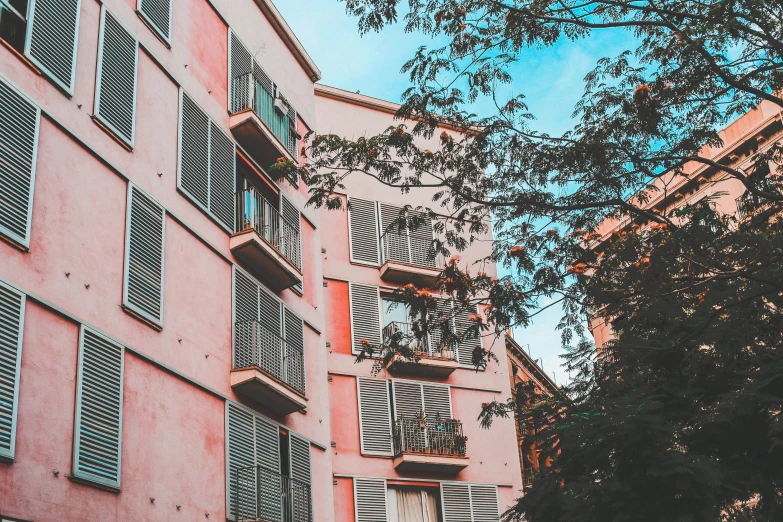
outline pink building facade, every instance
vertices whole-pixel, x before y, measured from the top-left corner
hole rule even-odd
[[[492,520],[521,490],[512,420],[481,433],[474,420],[483,402],[509,394],[503,349],[495,350],[502,362],[479,373],[458,366],[446,377],[406,377],[406,382],[432,384],[468,438],[466,452],[440,466],[414,462],[415,472],[397,471],[394,454],[367,456],[362,440],[384,443],[379,433],[360,430],[358,383],[366,377],[370,392],[391,384],[390,375],[371,376],[368,365],[353,365],[352,334],[368,325],[357,323],[361,289],[397,287],[422,260],[397,263],[395,284],[381,278],[379,266],[352,258],[348,214],[306,209],[307,189],[294,181],[274,183],[264,169],[280,157],[299,162],[301,137],[310,129],[354,134],[379,130],[392,122],[390,112],[320,94],[319,71],[270,1],[261,0],[0,0],[0,275],[0,521],[147,520],[394,521],[385,508],[387,487],[424,487],[423,502],[436,502],[438,520]],[[346,196],[401,205],[402,196],[355,180]],[[414,277],[431,277],[435,267],[424,267]],[[454,474],[452,460],[470,464]],[[382,481],[384,503],[374,505]],[[357,111],[352,121],[342,111]]]

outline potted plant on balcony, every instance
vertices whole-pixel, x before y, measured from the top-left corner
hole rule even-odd
[[[275,100],[274,108],[283,114],[287,115],[289,111],[290,104],[283,94],[278,92],[278,96]]]

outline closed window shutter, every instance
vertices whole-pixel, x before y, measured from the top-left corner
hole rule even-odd
[[[409,229],[409,239],[411,258],[410,262],[414,265],[419,266],[435,268],[437,266],[435,257],[430,255],[434,236],[434,232],[432,220],[428,214],[422,213],[415,213],[414,215],[422,220],[422,223],[416,228]]]
[[[392,455],[392,443],[390,405],[387,381],[383,380],[357,377],[357,384],[360,424],[361,450],[363,454],[380,455]]]
[[[138,62],[138,41],[104,6],[101,10],[101,21],[97,69],[95,103],[95,115],[105,126],[130,147],[134,146],[136,97]]]
[[[444,341],[440,325],[442,320],[448,324],[449,329],[453,331],[453,305],[452,300],[443,298],[436,298],[435,303],[436,309],[433,315],[431,314],[429,320],[431,325],[431,329],[428,333],[429,337],[430,351],[431,354],[438,352],[442,349],[450,349]]]
[[[258,349],[262,351],[258,365],[267,372],[279,379],[283,380],[283,355],[281,311],[281,303],[259,285],[259,300],[260,322],[262,329],[260,335],[261,340],[258,344]]]
[[[0,233],[25,247],[29,247],[38,139],[40,123],[40,109],[25,97],[5,82],[0,80],[0,166],[0,214]]]
[[[286,307],[284,311],[285,338],[286,340],[286,382],[303,394],[306,394],[305,356],[304,347],[304,327],[303,320]]]
[[[205,210],[208,206],[209,194],[209,145],[210,119],[206,114],[186,93],[182,92],[181,99],[180,152],[178,178],[178,187],[201,205]]]
[[[115,488],[120,488],[121,461],[123,385],[124,347],[82,326],[80,334],[80,348],[78,365],[73,474],[75,478],[84,480]]]
[[[211,215],[229,232],[233,232],[234,228],[236,173],[236,145],[207,115],[192,98],[182,91],[181,95],[178,178],[178,188]]]
[[[235,204],[236,162],[235,143],[212,121],[210,139],[210,186],[209,209],[225,226],[231,228],[234,221]]]
[[[229,28],[229,48],[230,58],[228,64],[229,82],[230,90],[229,94],[230,98],[229,103],[230,110],[232,114],[241,111],[250,107],[250,80],[247,76],[253,69],[253,60],[252,56],[233,31]]]
[[[454,483],[442,482],[440,487],[442,502],[441,502],[444,518],[444,522],[473,522],[470,497],[470,485],[462,483]]]
[[[383,203],[379,203],[380,211],[381,240],[383,247],[383,261],[389,261],[405,263],[411,263],[411,254],[407,228],[401,230],[394,221],[399,218],[402,208]]]
[[[311,473],[310,442],[294,433],[290,433],[290,468],[291,478],[299,482],[294,482],[292,486],[292,520],[296,522],[307,522],[313,520],[312,507],[312,501],[308,486],[311,484]]]
[[[428,419],[432,419],[439,418],[444,420],[453,418],[451,400],[451,391],[449,386],[429,384],[422,384],[422,391],[424,406],[424,411],[426,412]]]
[[[254,350],[253,333],[256,328],[259,312],[259,292],[257,283],[250,277],[240,270],[234,270],[233,298],[234,306],[234,368],[243,368],[255,365],[256,359]]]
[[[18,398],[21,363],[24,315],[26,300],[24,295],[0,283],[0,457],[14,458],[16,426],[18,410]]]
[[[478,313],[476,305],[472,304],[458,309],[455,306],[454,319],[454,327],[456,335],[460,336],[464,335],[466,337],[459,341],[457,352],[459,363],[464,366],[469,366],[475,368],[472,358],[473,357],[474,349],[481,346],[481,337],[474,334],[467,335],[466,332],[473,323],[469,319],[469,315]]]
[[[80,0],[30,0],[28,22],[25,46],[25,53],[33,63],[42,69],[54,82],[73,96],[76,70],[76,54],[80,14]]]
[[[380,260],[379,251],[378,222],[377,206],[375,202],[353,198],[348,198],[349,210],[350,257],[352,262],[374,265],[378,265]]]
[[[171,39],[172,11],[172,0],[138,0],[138,10],[142,17],[165,42],[170,43]]]
[[[497,488],[495,485],[483,485],[471,484],[470,488],[473,522],[498,522],[500,518],[498,503]]]
[[[296,130],[297,126],[297,113],[293,106],[289,106],[288,115],[289,124],[289,128],[287,148],[294,158],[298,159],[298,135]],[[295,183],[298,187],[298,176]]]
[[[356,522],[387,522],[386,497],[386,480],[381,478],[353,477]]]
[[[382,342],[380,321],[381,323],[380,295],[378,287],[354,283],[349,283],[351,326],[353,351],[357,353],[361,352],[363,345],[362,341],[368,342],[370,346],[378,347]]]
[[[129,184],[126,241],[126,253],[123,306],[135,313],[157,325],[162,327],[163,317],[165,215],[165,210],[133,184]]]
[[[292,230],[289,232],[286,226],[282,227],[283,235],[282,247],[287,257],[294,262],[295,266],[301,271],[302,267],[301,246],[301,214],[295,205],[282,192],[280,195],[281,199],[280,201],[281,215],[286,224],[290,226]],[[301,285],[297,285],[300,289],[301,294]]]
[[[273,423],[228,400],[226,404],[228,487],[228,510],[230,518],[236,519],[237,507],[238,503],[241,519],[257,519],[279,520],[281,515],[280,484],[276,482],[279,477],[272,476],[280,471],[279,428]],[[271,471],[275,474],[261,472],[261,502],[257,502],[256,496],[258,491],[258,470],[248,468],[258,466]],[[237,491],[237,479],[242,487],[241,491]],[[257,503],[261,505],[260,513],[256,512]]]

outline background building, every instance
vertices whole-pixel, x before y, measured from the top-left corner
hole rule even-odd
[[[392,105],[314,85],[321,74],[269,0],[0,0],[0,270],[0,518],[41,521],[94,520],[384,520],[387,490],[409,499],[411,486],[420,487],[433,520],[492,520],[522,489],[511,422],[497,424],[489,434],[480,432],[474,419],[483,401],[508,395],[505,360],[478,374],[448,359],[466,353],[460,348],[437,359],[437,376],[371,377],[368,365],[353,365],[357,335],[383,340],[380,295],[410,277],[432,277],[439,268],[413,256],[422,250],[389,243],[354,215],[305,209],[306,187],[272,181],[263,168],[281,157],[297,162],[301,136],[310,129],[333,130],[348,135],[379,130],[390,123]],[[418,410],[418,400],[455,430],[451,417],[463,420],[465,456],[397,450],[391,414]],[[380,223],[388,208],[375,202],[402,205],[402,195],[351,179],[348,195]],[[420,431],[411,448],[433,447],[436,438]],[[440,447],[460,450],[460,440],[448,432]]]

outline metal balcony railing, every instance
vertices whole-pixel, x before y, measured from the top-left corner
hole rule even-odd
[[[299,232],[296,226],[285,219],[272,204],[254,189],[250,188],[237,193],[237,213],[235,227],[235,233],[253,229],[259,237],[263,239],[273,247],[297,268],[301,272],[301,256]]]
[[[309,522],[313,521],[311,490],[310,485],[261,466],[250,467],[237,469],[234,484],[234,502],[233,511],[238,522],[252,521],[277,522]]]
[[[531,487],[534,479],[535,471],[533,468],[522,468],[523,480],[523,488],[527,488]]]
[[[384,345],[389,346],[394,344],[395,346],[407,348],[419,356],[428,357],[433,357],[456,360],[456,354],[454,349],[448,349],[444,346],[438,347],[433,347],[428,335],[421,339],[417,338],[414,332],[412,324],[394,321],[390,323],[383,328],[382,335]]]
[[[445,260],[442,254],[435,254],[432,250],[432,244],[431,240],[423,238],[418,238],[405,233],[400,233],[388,231],[382,235],[381,240],[383,252],[384,262],[397,262],[426,268],[441,269],[445,268]]]
[[[306,395],[305,379],[304,354],[300,347],[296,347],[289,343],[256,320],[235,322],[235,340],[234,369],[241,368],[257,367],[276,379],[287,384],[302,395]]]
[[[273,83],[267,78],[260,78],[251,72],[233,78],[231,88],[231,115],[250,108],[266,125],[291,154],[296,158],[297,154],[298,135],[295,128],[295,111],[285,102]]]
[[[439,419],[431,420],[413,417],[400,416],[393,424],[393,440],[395,456],[405,453],[426,454],[440,456],[466,456],[466,439],[463,434],[463,430],[461,421],[450,419],[443,420]]]

